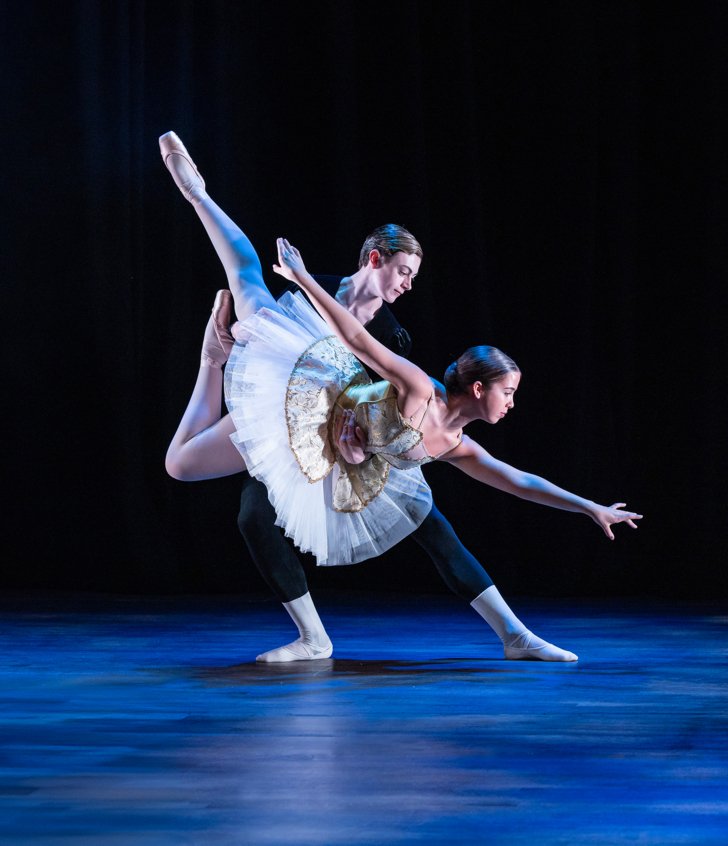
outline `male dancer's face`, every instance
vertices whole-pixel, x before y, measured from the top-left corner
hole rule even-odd
[[[386,259],[380,259],[381,264],[377,268],[376,277],[379,296],[386,302],[391,304],[406,291],[411,289],[412,283],[420,268],[421,258],[417,255],[399,252]]]

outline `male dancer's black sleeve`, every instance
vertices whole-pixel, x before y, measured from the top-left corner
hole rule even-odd
[[[242,486],[238,525],[253,560],[266,583],[281,602],[289,602],[307,593],[308,589],[301,553],[275,524],[275,511],[268,498],[266,486],[244,471]],[[460,541],[450,524],[433,504],[431,510],[421,525],[411,536],[431,558],[447,586],[455,593],[469,602],[493,584],[485,570]],[[367,330],[384,345],[400,355],[410,357],[412,340],[385,302],[367,326]],[[333,296],[338,289],[343,277],[315,275],[316,280]],[[292,287],[285,290],[299,290]]]

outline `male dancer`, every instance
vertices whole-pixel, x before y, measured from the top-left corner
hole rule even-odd
[[[275,524],[275,513],[263,484],[244,471],[238,526],[250,553],[264,580],[281,602],[299,631],[297,640],[258,655],[256,661],[275,663],[328,658],[334,649],[310,595],[303,565],[294,547]],[[390,224],[377,228],[362,244],[357,272],[348,277],[315,277],[380,341],[401,355],[409,355],[412,341],[387,306],[411,288],[422,260],[422,249],[414,236],[401,226]],[[431,511],[411,537],[427,552],[448,587],[471,605],[503,642],[505,658],[513,660],[577,661],[577,656],[537,637],[515,616],[482,566],[459,540],[451,525],[433,504]],[[177,186],[196,211],[229,277],[234,277],[257,255],[245,235],[208,195],[205,184],[187,150],[173,131],[159,137],[161,155]]]

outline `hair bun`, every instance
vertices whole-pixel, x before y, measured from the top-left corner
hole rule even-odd
[[[456,360],[450,364],[446,370],[444,376],[444,384],[446,389],[451,392],[457,392],[459,384],[458,361]]]

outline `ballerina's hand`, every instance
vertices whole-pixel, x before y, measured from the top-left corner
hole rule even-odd
[[[276,240],[278,256],[278,263],[273,265],[274,272],[297,284],[299,275],[306,272],[305,266],[298,249],[294,247],[284,238],[279,238]]]
[[[366,441],[362,428],[356,425],[354,412],[346,409],[336,422],[334,436],[337,448],[342,457],[347,463],[355,465],[364,462],[368,456],[365,449]]]
[[[608,506],[598,506],[596,511],[592,516],[596,523],[600,525],[607,536],[610,540],[614,540],[614,536],[611,530],[610,526],[617,523],[624,522],[634,529],[638,528],[637,524],[633,521],[643,518],[641,514],[620,510],[627,505],[619,502]]]

